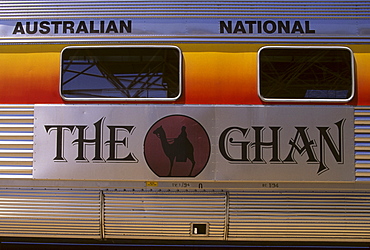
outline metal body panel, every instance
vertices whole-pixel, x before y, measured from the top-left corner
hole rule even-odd
[[[41,237],[64,238],[100,238],[100,205],[99,192],[95,192],[82,190],[63,190],[21,189],[1,189],[0,193],[1,205],[0,219],[1,223],[1,237]]]
[[[43,17],[47,15],[66,17],[99,15],[104,16],[130,15],[145,16],[195,16],[228,16],[232,15],[237,16],[243,16],[246,14],[258,16],[283,15],[329,16],[334,17],[347,17],[353,15],[364,17],[368,16],[367,8],[370,6],[368,2],[364,1],[324,1],[318,2],[306,0],[289,1],[287,0],[263,2],[253,1],[198,1],[194,2],[180,1],[170,1],[166,0],[158,1],[149,1],[145,0],[133,1],[114,1],[110,0],[98,1],[80,1],[72,3],[68,0],[58,1],[35,1],[31,0],[27,1],[2,1],[2,7],[1,16],[5,18],[27,18],[30,16]]]
[[[356,180],[362,180],[366,181],[369,180],[369,156],[370,152],[369,143],[369,126],[370,122],[369,119],[370,115],[368,107],[356,107],[355,112],[355,156]]]
[[[0,176],[3,178],[32,178],[33,144],[33,131],[34,125],[33,106],[20,106],[2,105],[0,109],[0,164]]]
[[[367,193],[327,192],[320,193],[304,192],[286,192],[278,193],[256,192],[247,192],[243,193],[230,193],[229,240],[258,240],[291,241],[324,241],[328,242],[333,241],[341,242],[352,241],[361,241],[369,238],[369,218],[368,216],[369,198]]]
[[[262,2],[252,1],[150,1],[144,0],[122,1],[68,0],[46,1],[1,1],[0,6],[0,98],[2,103],[0,111],[0,236],[2,240],[7,237],[31,239],[89,239],[115,242],[121,240],[154,240],[210,241],[225,243],[276,242],[323,243],[369,244],[370,236],[369,204],[370,142],[370,94],[369,81],[370,1],[329,1],[287,0]],[[138,105],[99,103],[63,100],[59,93],[61,51],[68,46],[176,46],[183,52],[183,94],[171,103],[149,102]],[[345,47],[353,51],[355,88],[353,100],[335,105],[299,103],[279,105],[259,99],[257,84],[258,72],[257,65],[258,51],[262,46]],[[172,115],[181,115],[187,125],[195,120],[200,122],[199,139],[205,130],[210,138],[205,148],[211,152],[203,171],[191,169],[190,175],[168,171],[168,161],[159,162],[164,168],[160,171],[145,159],[145,138],[148,133],[158,142],[160,134],[154,126]],[[184,135],[190,136],[190,129],[185,131],[180,127],[171,138],[184,142]],[[60,144],[70,148],[59,152],[56,145],[58,126],[63,136]],[[325,150],[328,170],[318,165]],[[310,149],[317,161],[307,164],[307,153]],[[281,150],[277,151],[273,138],[280,138]],[[99,155],[98,141],[106,152]],[[290,149],[299,163],[295,165],[293,158]],[[99,129],[107,130],[102,134]]]
[[[370,239],[369,230],[369,198],[367,192],[343,191],[312,192],[308,191],[255,191],[205,192],[131,191],[67,190],[57,189],[51,190],[25,189],[2,189],[0,193],[2,212],[1,221],[2,237],[27,237],[118,240],[132,239],[201,240],[211,240],[227,242],[243,241],[286,242],[290,241],[331,243],[338,242],[347,243],[366,242]],[[195,225],[204,225],[209,229],[203,234],[191,233]]]
[[[175,239],[188,239],[193,236],[197,239],[218,240],[223,240],[225,231],[226,200],[225,193],[212,192],[199,194],[195,193],[171,192],[104,192],[105,200],[104,213],[105,215],[104,234],[107,239],[116,238],[129,238],[154,239],[158,238]],[[207,235],[193,235],[191,233],[191,223],[207,223],[209,228]]]

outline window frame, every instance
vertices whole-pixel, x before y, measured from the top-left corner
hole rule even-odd
[[[182,96],[183,82],[183,57],[181,49],[179,47],[172,45],[111,45],[113,46],[107,45],[102,46],[68,46],[64,48],[60,53],[60,65],[59,88],[59,93],[62,99],[66,101],[88,101],[86,102],[95,101],[111,101],[115,102],[120,101],[147,102],[154,101],[163,101],[168,102],[175,101]],[[66,50],[71,49],[90,49],[91,49],[118,48],[116,49],[123,48],[150,48],[167,49],[165,48],[172,49],[176,49],[179,54],[179,60],[178,64],[179,70],[179,87],[178,85],[179,90],[178,95],[174,97],[146,97],[148,98],[142,97],[138,98],[136,97],[132,98],[128,97],[67,97],[63,95],[62,89],[63,67],[63,54]]]
[[[354,56],[353,52],[350,48],[342,46],[264,46],[258,50],[257,57],[257,89],[259,98],[264,102],[297,102],[310,103],[314,102],[325,103],[344,103],[348,102],[354,98],[355,92],[355,75]],[[333,49],[349,50],[351,57],[351,85],[352,83],[351,90],[351,94],[348,98],[344,99],[340,99],[338,98],[334,99],[320,98],[291,98],[293,99],[285,98],[268,98],[262,96],[261,91],[261,84],[260,80],[261,76],[260,61],[260,54],[262,50],[267,49],[277,49],[303,49],[301,50],[307,49]]]

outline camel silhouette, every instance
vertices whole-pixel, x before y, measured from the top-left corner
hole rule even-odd
[[[188,158],[192,164],[191,172],[190,170],[189,176],[191,176],[193,170],[195,165],[194,156],[194,150],[193,146],[187,137],[186,127],[184,125],[181,129],[181,133],[177,138],[173,139],[168,139],[162,125],[152,132],[161,140],[162,148],[165,154],[169,158],[170,164],[170,170],[168,176],[172,176],[173,163],[176,157],[176,162],[186,162]]]

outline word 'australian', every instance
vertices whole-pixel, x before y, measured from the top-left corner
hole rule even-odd
[[[17,22],[13,30],[13,34],[44,34],[42,35],[51,34],[86,34],[93,33],[97,34],[116,33],[132,33],[132,21],[130,20],[126,21],[122,20],[117,21],[113,20],[105,21],[106,20],[94,21],[61,21],[36,21],[30,22],[28,21],[24,23],[20,22]]]

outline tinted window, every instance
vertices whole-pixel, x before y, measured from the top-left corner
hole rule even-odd
[[[64,98],[77,99],[151,99],[175,99],[180,95],[181,83],[180,71],[181,57],[179,49],[175,47],[71,47],[63,50],[62,57],[61,93]]]
[[[348,100],[352,97],[354,88],[353,79],[353,74],[352,55],[351,51],[345,48],[299,48],[293,47],[289,48],[275,47],[268,47],[260,50],[259,57],[259,86],[260,96],[266,100],[287,100],[308,101],[312,100],[321,101],[343,101]]]

